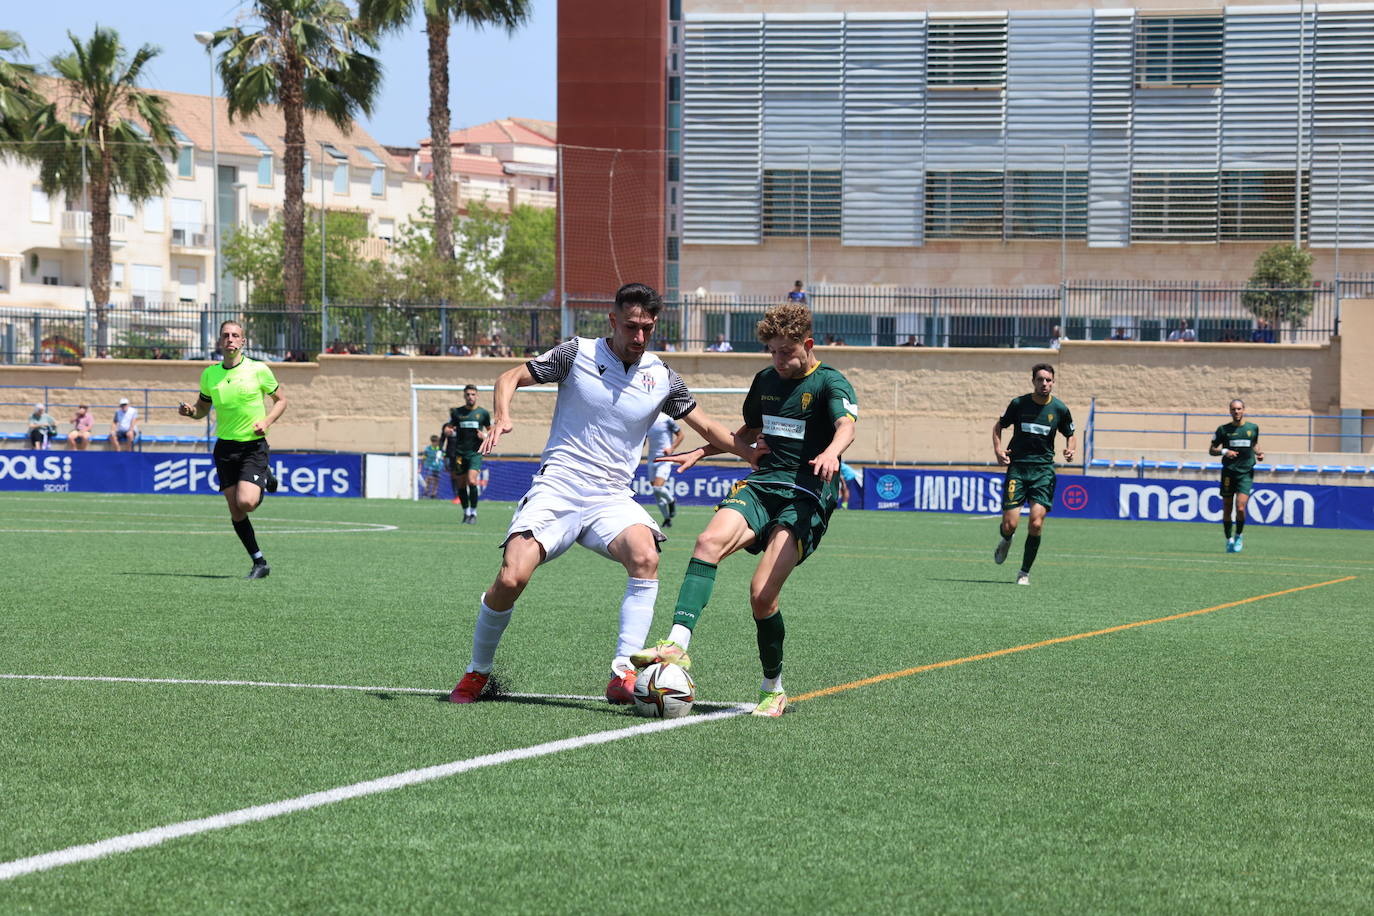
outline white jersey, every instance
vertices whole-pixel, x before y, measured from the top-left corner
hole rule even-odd
[[[582,484],[609,490],[629,487],[649,428],[662,411],[677,420],[697,407],[683,380],[654,354],[646,351],[637,362],[628,366],[612,351],[606,338],[574,338],[527,362],[531,375],[540,383],[558,382],[559,387],[550,434],[542,456],[540,473],[578,479]]]
[[[651,426],[647,437],[648,449],[648,459],[651,463],[655,457],[665,454],[665,450],[671,446],[680,429],[676,421],[665,413],[660,413]]]

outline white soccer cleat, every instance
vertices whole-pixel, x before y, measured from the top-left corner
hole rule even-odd
[[[1018,573],[1018,575],[1015,584],[1019,586],[1029,586],[1030,582],[1029,575],[1025,570]]]
[[[1010,539],[1005,538],[1000,540],[994,551],[993,558],[996,564],[1001,565],[1005,560],[1008,554],[1011,543]]]

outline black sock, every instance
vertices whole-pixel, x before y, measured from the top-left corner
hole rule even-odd
[[[467,504],[475,511],[479,500],[479,487],[474,484],[467,487]]]
[[[763,669],[763,676],[770,679],[780,677],[783,665],[783,648],[785,633],[782,615],[780,610],[766,619],[755,619],[759,654]]]
[[[249,518],[245,518],[239,521],[232,521],[233,528],[240,540],[252,559],[257,562],[263,559],[257,543],[254,530]]]
[[[1223,521],[1224,532],[1227,540],[1231,539],[1233,532],[1233,522],[1229,519]]]
[[[1244,513],[1238,515],[1235,521],[1236,525],[1236,534],[1239,535],[1243,533],[1246,517]]]
[[[1039,535],[1028,535],[1026,541],[1023,553],[1023,560],[1021,571],[1025,572],[1029,572],[1036,558],[1040,544],[1041,538]]]
[[[457,492],[456,494],[460,500],[462,507],[466,509],[469,505],[469,489],[466,484],[460,484],[455,486]]]

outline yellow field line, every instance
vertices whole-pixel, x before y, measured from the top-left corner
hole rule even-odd
[[[1213,606],[1163,617],[1128,623],[1098,630],[1044,640],[1037,642],[929,664],[879,675],[806,693],[790,698],[792,703],[831,695],[850,690],[916,674],[1087,638],[1200,615],[1280,596],[1355,580],[1357,576],[1347,576],[1337,579],[1286,589]]]

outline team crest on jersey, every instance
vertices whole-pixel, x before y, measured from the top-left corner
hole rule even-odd
[[[800,398],[802,410],[808,410],[811,402],[813,400],[813,396],[811,392],[803,392]]]
[[[1047,422],[1052,424],[1054,420],[1054,415],[1052,412],[1048,414]]]
[[[656,380],[650,372],[640,372],[640,383],[646,391],[652,392],[656,385]]]

